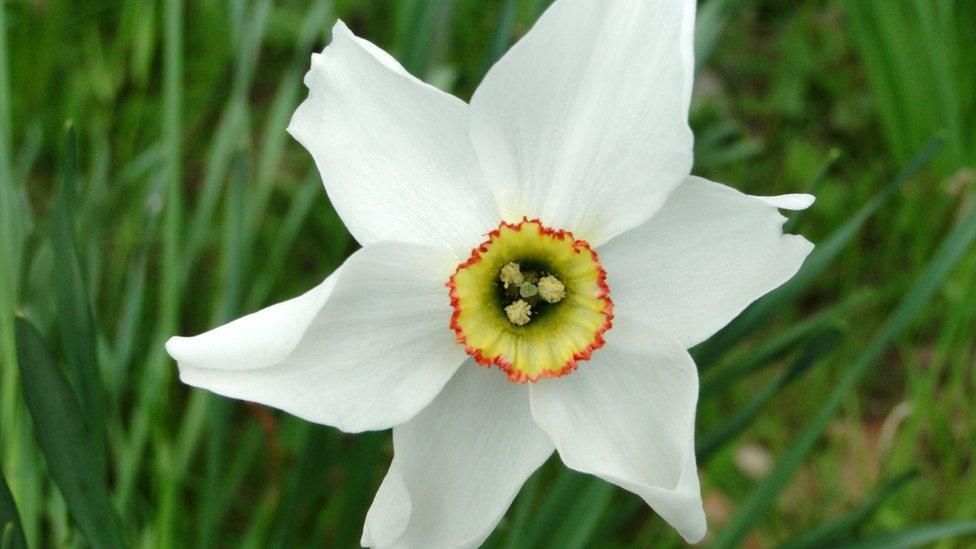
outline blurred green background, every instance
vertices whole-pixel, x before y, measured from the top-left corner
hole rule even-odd
[[[19,0],[0,3],[0,429],[4,486],[0,486],[1,547],[357,547],[366,510],[392,456],[388,432],[349,436],[258,406],[225,400],[181,385],[161,343],[173,333],[193,334],[313,287],[356,248],[327,201],[310,157],[283,130],[305,92],[301,80],[312,52],[323,48],[335,18],[393,53],[412,73],[467,99],[489,66],[538,18],[546,0],[196,0]],[[699,68],[691,119],[696,135],[696,173],[754,194],[814,192],[819,200],[809,212],[793,215],[788,227],[819,244],[799,276],[694,351],[702,373],[698,451],[711,544],[717,547],[905,547],[934,543],[963,548],[976,542],[976,438],[976,212],[976,3],[971,0],[705,0],[700,2],[696,44]],[[531,479],[487,544],[491,547],[680,547],[678,536],[631,494],[565,470],[555,458]]]

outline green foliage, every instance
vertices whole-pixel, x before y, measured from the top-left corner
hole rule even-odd
[[[26,540],[24,539],[23,528],[16,505],[5,478],[0,473],[0,533],[2,542],[0,545],[3,549],[21,549],[26,547]]]
[[[124,546],[120,520],[110,502],[100,449],[93,444],[91,432],[74,391],[67,379],[56,364],[40,333],[26,319],[18,318],[16,324],[16,334],[24,397],[32,418],[38,443],[46,459],[48,468],[81,532],[94,548],[120,548]]]
[[[906,549],[925,546],[933,543],[951,538],[971,537],[976,531],[976,522],[957,522],[919,526],[898,531],[875,535],[856,541],[838,546],[843,549]]]
[[[77,147],[75,129],[69,126],[65,146],[62,184],[58,190],[53,213],[53,246],[55,262],[54,275],[50,283],[57,291],[57,322],[63,351],[78,390],[81,404],[99,465],[99,470],[104,471],[104,451],[107,444],[104,390],[96,358],[97,343],[93,318],[78,259],[75,242],[73,207],[77,183]]]
[[[467,98],[487,70],[548,6],[549,0],[359,2],[352,0],[123,0],[114,4],[53,0],[0,4],[0,547],[94,546],[201,547],[356,546],[364,516],[393,453],[387,432],[350,436],[276,412],[180,386],[162,344],[170,335],[195,333],[307,290],[339,265],[356,246],[328,201],[311,158],[283,131],[301,97],[310,53],[324,47],[336,18],[393,53],[412,73]],[[802,4],[781,0],[702,0],[695,48],[699,76],[691,119],[696,135],[696,173],[758,195],[813,191],[819,202],[807,212],[792,213],[785,230],[802,233],[819,245],[796,278],[747,309],[735,322],[693,351],[702,371],[698,452],[713,544],[876,547],[966,543],[974,528],[966,511],[976,506],[976,474],[968,447],[976,437],[973,365],[976,342],[975,214],[976,116],[976,12],[969,0],[834,0]],[[678,546],[678,537],[636,497],[597,479],[569,471],[555,457],[532,477],[486,545],[492,547]],[[765,474],[749,473],[738,459],[745,448],[759,448],[772,462]],[[880,482],[910,468],[919,475]]]
[[[829,547],[849,537],[876,513],[879,507],[890,497],[916,479],[918,475],[916,471],[912,471],[896,478],[885,484],[868,500],[845,514],[791,539],[781,546],[781,549],[814,549],[820,547]]]
[[[946,175],[959,168],[976,164],[976,127],[971,123],[976,117],[976,75],[972,69],[972,53],[970,45],[976,41],[976,5],[968,0],[954,0],[874,2],[867,0],[849,0],[843,5],[870,83],[890,149],[897,158],[904,160],[933,133],[945,130],[950,145],[947,157],[939,164]]]

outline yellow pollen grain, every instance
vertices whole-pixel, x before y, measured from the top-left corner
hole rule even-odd
[[[521,285],[524,281],[524,277],[520,269],[520,265],[515,262],[510,262],[502,267],[500,275],[500,280],[503,284],[506,290],[510,285]]]
[[[506,314],[511,323],[517,326],[522,326],[526,324],[530,321],[531,312],[531,306],[525,301],[520,299],[505,307]]]
[[[551,275],[539,279],[538,288],[539,294],[546,302],[553,304],[560,302],[565,296],[565,287],[559,279]]]

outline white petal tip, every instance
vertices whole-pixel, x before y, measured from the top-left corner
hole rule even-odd
[[[701,520],[695,526],[686,531],[680,532],[685,541],[690,544],[697,544],[703,540],[707,532],[707,524],[704,516],[702,513]]]
[[[193,339],[179,336],[175,336],[166,341],[165,346],[166,351],[171,358],[179,362],[184,358],[187,353],[190,342]]]
[[[815,203],[815,196],[808,194],[797,193],[795,194],[789,194],[774,196],[757,196],[758,199],[776,208],[797,211],[806,209]]]
[[[336,23],[333,26],[332,30],[333,36],[337,33],[341,33],[351,35],[352,33],[346,24],[341,19],[337,19]]]

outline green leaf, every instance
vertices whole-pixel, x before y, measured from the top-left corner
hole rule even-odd
[[[844,399],[856,386],[891,343],[912,321],[941,286],[953,269],[969,250],[976,236],[976,207],[952,229],[943,240],[935,254],[896,308],[858,358],[844,373],[817,413],[785,456],[781,458],[771,473],[753,490],[740,511],[719,534],[715,542],[715,547],[736,547],[754,525],[770,510],[779,493],[792,477],[840,407]]]
[[[0,428],[0,433],[11,433],[15,430],[17,401],[16,394],[16,353],[14,333],[14,316],[17,306],[18,271],[21,259],[23,226],[18,201],[19,187],[13,177],[11,142],[10,138],[11,120],[11,104],[9,78],[6,2],[1,2],[0,7],[0,263],[0,351]]]
[[[95,549],[124,547],[121,523],[110,502],[104,472],[100,467],[96,450],[83,420],[82,410],[67,380],[55,363],[47,346],[38,330],[23,317],[16,320],[16,337],[24,397],[34,423],[36,438],[45,457],[49,470],[81,532]]]
[[[545,547],[556,547],[570,549],[580,549],[587,546],[597,529],[610,504],[615,491],[615,486],[601,479],[591,477],[587,479],[585,484],[580,491],[574,493],[569,509],[562,515],[555,531],[546,540]]]
[[[78,258],[74,230],[74,207],[77,189],[77,137],[73,125],[69,122],[66,129],[63,174],[63,181],[55,200],[53,231],[53,245],[55,266],[52,284],[57,291],[57,311],[58,331],[64,354],[78,393],[85,420],[99,468],[104,469],[106,460],[106,399],[96,354],[97,339],[93,317]]]
[[[397,5],[401,10],[400,24],[397,30],[396,45],[397,58],[408,72],[424,79],[448,40],[455,9],[453,0],[404,0]]]
[[[795,537],[783,544],[779,549],[814,549],[834,546],[870,519],[881,505],[890,497],[902,488],[918,477],[918,472],[910,471],[890,481],[883,486],[867,501],[839,517]]]
[[[938,541],[976,533],[976,522],[954,522],[919,526],[897,531],[873,535],[850,543],[834,546],[838,549],[908,549],[934,543]]]
[[[752,400],[725,421],[699,437],[696,446],[699,463],[705,462],[749,427],[762,410],[785,388],[798,378],[820,358],[835,347],[840,337],[840,333],[832,330],[815,338],[791,367],[755,394]]]
[[[512,40],[518,13],[517,7],[517,0],[504,0],[500,12],[490,44],[486,51],[486,56],[484,66],[481,72],[482,76],[486,74],[491,67],[503,56],[510,46]]]
[[[841,151],[835,148],[832,148],[804,192],[809,194],[816,195],[826,179],[831,170],[841,156]],[[799,211],[793,213],[783,227],[783,233],[795,233],[796,229],[800,224],[809,212],[810,208]]]
[[[302,76],[308,69],[308,52],[315,46],[315,42],[325,30],[330,29],[336,18],[333,12],[333,2],[329,0],[319,0],[310,6],[301,23],[288,67],[281,76],[263,128],[263,138],[256,160],[256,172],[252,189],[249,193],[248,235],[253,238],[265,217],[281,169],[280,165],[288,134],[284,130],[294,111],[303,88]],[[318,170],[313,165],[311,172],[318,178]],[[322,186],[320,181],[317,187],[318,193],[322,193]]]
[[[304,442],[298,455],[299,460],[286,481],[284,494],[271,529],[269,540],[266,546],[270,549],[281,549],[294,546],[297,514],[310,504],[319,490],[324,490],[324,485],[318,490],[310,487],[322,486],[319,480],[323,475],[331,457],[330,431],[321,425],[306,423],[302,425]]]
[[[944,141],[937,137],[932,140],[888,185],[874,196],[853,216],[826,239],[818,243],[799,271],[791,280],[748,307],[738,318],[705,342],[695,348],[693,354],[698,364],[703,367],[713,363],[735,344],[797,299],[829,268],[858,233],[868,219],[908,181],[920,172],[943,146]]]
[[[2,549],[26,549],[27,545],[25,538],[20,516],[6,480],[0,471],[0,529],[2,529]]]
[[[221,488],[220,483],[225,472],[226,462],[227,430],[232,409],[230,401],[206,395],[206,399],[214,398],[215,402],[210,405],[207,415],[208,431],[206,441],[204,476],[200,484],[201,507],[199,511],[196,548],[205,549],[215,545],[222,515],[218,508],[217,502],[220,498]],[[200,393],[194,393],[194,399]]]
[[[524,546],[523,539],[530,524],[529,519],[531,508],[542,482],[539,471],[533,474],[520,491],[510,514],[511,518],[510,530],[504,545],[504,549],[518,549]],[[493,540],[489,538],[487,546],[492,547],[500,545],[489,543]]]
[[[710,369],[704,374],[701,382],[700,399],[705,399],[720,393],[735,382],[773,364],[779,359],[797,347],[806,343],[816,336],[838,325],[841,318],[863,302],[868,295],[866,290],[852,295],[843,301],[792,325],[774,334],[765,342],[756,348],[747,350],[742,357],[720,368]]]
[[[711,56],[726,25],[735,12],[745,4],[745,0],[710,0],[702,5],[698,10],[695,34],[695,64],[696,74],[703,67]]]
[[[560,547],[550,541],[558,538],[566,543],[573,539],[573,535],[591,535],[598,522],[590,522],[599,520],[609,503],[614,487],[601,479],[570,470],[560,464],[558,473],[537,510],[527,523],[528,531],[520,534],[523,538],[522,547]],[[589,503],[589,498],[593,498],[593,503]],[[580,524],[569,524],[572,522],[580,522]]]

